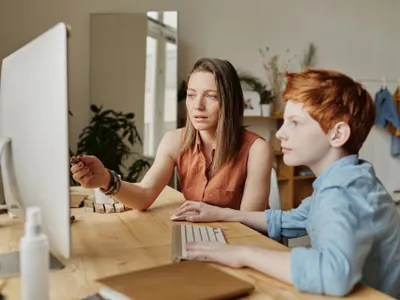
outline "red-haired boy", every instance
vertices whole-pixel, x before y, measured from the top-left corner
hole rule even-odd
[[[282,237],[295,237],[309,234],[312,248],[297,247],[289,251],[275,251],[253,247],[227,245],[216,243],[192,243],[187,245],[187,254],[196,259],[212,261],[234,267],[250,267],[292,284],[299,290],[307,292],[342,296],[348,294],[359,281],[387,294],[400,299],[400,216],[397,211],[394,202],[377,177],[371,164],[359,158],[358,154],[375,121],[375,107],[371,96],[361,85],[345,75],[335,71],[307,69],[297,73],[286,74],[287,84],[282,97],[287,101],[284,114],[284,123],[276,135],[281,141],[285,164],[294,166],[307,164],[317,177],[313,183],[314,193],[303,201],[299,207],[290,211],[270,210],[264,212],[244,212],[220,208],[197,202],[185,202],[177,214],[195,210],[200,212],[198,216],[188,217],[188,221],[239,221],[259,231],[267,232],[269,237],[278,240]]]

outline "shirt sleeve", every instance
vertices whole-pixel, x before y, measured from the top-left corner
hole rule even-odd
[[[313,293],[342,296],[350,292],[361,279],[363,266],[373,242],[373,233],[371,225],[373,210],[366,202],[361,194],[341,187],[331,187],[319,192],[314,201],[318,201],[312,226],[316,242],[311,248],[298,247],[291,250],[291,274],[293,283],[298,290]]]
[[[295,237],[303,236],[307,234],[306,229],[306,222],[311,204],[311,197],[307,197],[309,198],[304,199],[298,207],[289,211],[275,210],[270,209],[266,211],[266,215],[268,234],[269,237],[275,240],[280,240],[281,236],[290,238]]]

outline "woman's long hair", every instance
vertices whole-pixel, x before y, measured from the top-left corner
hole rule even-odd
[[[212,164],[210,170],[211,174],[218,170],[224,164],[232,160],[240,150],[242,144],[243,132],[243,123],[244,101],[243,93],[239,77],[234,67],[229,61],[210,58],[201,58],[195,64],[189,74],[187,82],[189,81],[190,75],[196,72],[208,72],[214,74],[218,92],[218,98],[220,110],[216,132],[216,147]],[[196,130],[191,122],[189,113],[187,113],[185,132],[183,139],[181,150],[184,152],[192,149],[196,144]]]

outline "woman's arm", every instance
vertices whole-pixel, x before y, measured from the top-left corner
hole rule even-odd
[[[267,142],[262,139],[257,139],[250,148],[247,166],[247,175],[240,210],[243,211],[263,211],[269,207],[270,181],[273,157],[273,151]]]
[[[139,210],[145,210],[151,206],[165,187],[172,176],[179,149],[181,130],[174,130],[166,133],[160,142],[154,162],[140,183],[134,183],[122,182],[119,192],[113,196],[118,201],[129,207]],[[107,183],[106,188],[109,187]]]

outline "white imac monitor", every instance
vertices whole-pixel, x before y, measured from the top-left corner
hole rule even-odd
[[[0,92],[0,140],[1,168],[6,204],[9,209],[10,215],[24,220],[24,212],[28,206],[38,206],[41,210],[43,230],[49,238],[51,252],[66,259],[70,257],[69,159],[68,126],[67,59],[67,29],[65,24],[59,23],[7,57],[2,62]]]

